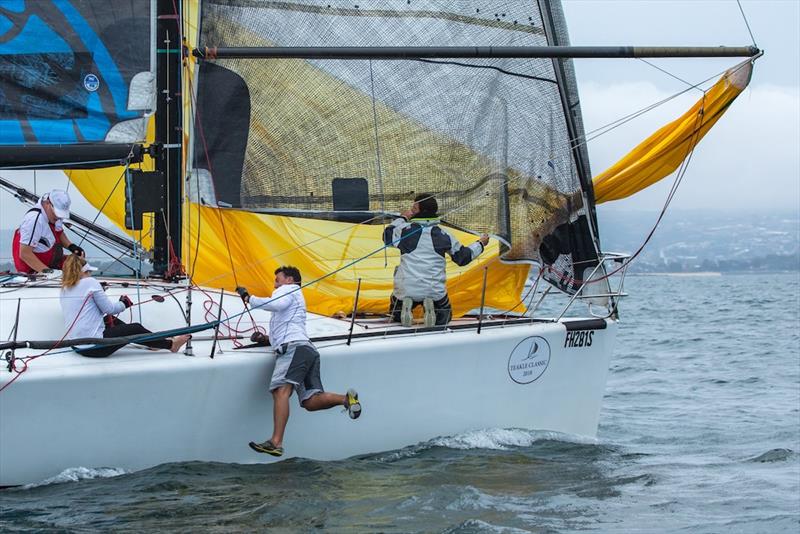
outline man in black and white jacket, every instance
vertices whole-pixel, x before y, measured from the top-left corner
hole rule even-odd
[[[401,256],[400,265],[396,268],[394,276],[394,289],[390,301],[390,310],[393,320],[401,322],[405,326],[412,326],[412,309],[422,303],[424,310],[424,326],[446,325],[451,317],[451,307],[446,290],[445,253],[459,266],[467,265],[482,253],[490,237],[484,233],[479,240],[465,247],[449,232],[439,225],[437,200],[430,194],[424,193],[416,196],[412,207],[386,227],[383,236],[384,244],[400,249]]]

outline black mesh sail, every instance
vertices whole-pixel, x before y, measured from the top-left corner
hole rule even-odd
[[[363,218],[405,210],[417,193],[430,192],[437,198],[443,220],[456,227],[496,235],[504,241],[504,261],[535,261],[554,267],[548,279],[570,292],[587,268],[596,264],[594,223],[588,157],[579,140],[583,134],[573,71],[570,60],[534,59],[318,60],[284,59],[222,59],[200,62],[194,127],[192,195],[242,209],[353,221],[354,211],[363,212]],[[569,43],[560,7],[554,2],[401,0],[335,1],[202,0],[199,47],[543,46]]]

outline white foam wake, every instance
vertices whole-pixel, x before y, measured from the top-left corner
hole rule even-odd
[[[109,478],[119,476],[126,473],[122,468],[99,468],[73,467],[65,470],[59,474],[37,483],[31,484],[24,486],[25,489],[54,484],[101,478]]]
[[[379,458],[379,460],[391,462],[415,456],[423,451],[436,447],[440,447],[463,450],[474,449],[507,450],[512,447],[528,447],[539,441],[554,441],[578,444],[599,444],[598,439],[550,431],[540,431],[517,429],[490,428],[461,433],[451,436],[443,436],[395,451]]]
[[[428,442],[429,446],[435,446],[466,450],[471,449],[505,450],[511,447],[527,447],[532,445],[536,442],[546,440],[573,443],[596,443],[596,439],[548,431],[539,431],[516,429],[492,428],[466,432],[456,435],[436,438]]]

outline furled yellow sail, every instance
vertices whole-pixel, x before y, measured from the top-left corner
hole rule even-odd
[[[752,63],[748,61],[726,72],[717,83],[706,92],[703,97],[678,119],[662,127],[607,170],[593,178],[596,204],[628,197],[660,180],[675,171],[702,138],[709,131],[748,84],[752,74]]]
[[[320,279],[303,290],[310,309],[317,313],[328,315],[351,312],[359,277],[361,285],[358,308],[362,312],[386,313],[393,284],[393,272],[400,259],[397,249],[382,249],[382,226],[356,224],[268,215],[236,210],[213,208],[191,204],[187,210],[191,235],[184,247],[184,262],[198,285],[233,289],[237,284],[246,286],[255,294],[271,294],[275,270],[279,265],[291,264],[300,268],[304,284]],[[528,273],[529,265],[509,265],[498,262],[499,246],[494,240],[476,261],[462,268],[448,261],[448,291],[456,317],[480,306],[484,267],[488,267],[486,303],[493,308],[524,310],[519,301]],[[473,235],[452,230],[463,243],[470,243],[476,239]],[[193,257],[199,228],[200,238],[196,264]]]
[[[247,286],[253,294],[271,295],[275,268],[291,263],[300,269],[305,283],[321,279],[304,290],[309,309],[316,313],[330,315],[352,311],[358,279],[362,280],[358,306],[361,312],[386,313],[393,284],[393,270],[400,260],[397,249],[382,250],[382,226],[356,224],[260,214],[245,211],[208,207],[186,202],[184,210],[184,231],[183,262],[194,283],[200,286],[232,290],[238,285]],[[529,265],[500,263],[498,242],[493,241],[476,261],[462,268],[448,261],[448,291],[456,317],[480,306],[484,268],[488,266],[486,305],[497,309],[523,311],[520,296],[527,278]],[[125,190],[122,166],[108,169],[69,171],[70,179],[92,205],[102,210],[116,224],[124,230],[124,206]],[[463,243],[470,243],[477,238],[469,233],[451,230]],[[142,234],[145,247],[151,241],[146,227]],[[130,234],[136,239],[141,238],[138,231]]]

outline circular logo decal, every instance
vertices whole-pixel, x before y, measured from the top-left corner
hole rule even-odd
[[[99,78],[95,75],[90,73],[85,76],[83,82],[84,86],[87,91],[94,92],[99,88],[100,83]]]
[[[509,357],[508,364],[508,372],[511,379],[515,382],[521,384],[527,384],[533,382],[541,376],[549,365],[550,357],[550,350],[549,343],[542,337],[534,336],[522,340],[512,351]]]

